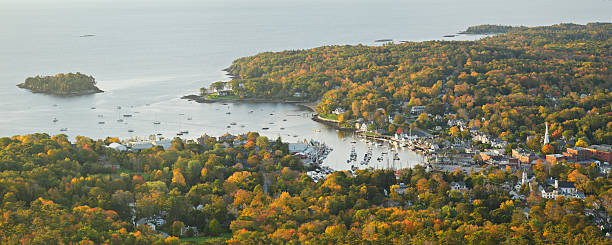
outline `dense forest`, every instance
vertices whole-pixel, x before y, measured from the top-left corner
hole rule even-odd
[[[28,89],[34,92],[42,93],[46,93],[58,95],[80,95],[104,92],[94,85],[97,83],[93,77],[84,74],[78,73],[69,73],[65,74],[61,73],[54,76],[44,76],[28,77],[25,82],[17,85],[19,87]]]
[[[351,122],[360,118],[375,123],[373,127],[387,130],[412,127],[433,128],[433,116],[451,114],[453,118],[467,120],[470,127],[510,142],[524,142],[529,138],[541,139],[545,121],[551,124],[551,141],[563,138],[583,141],[589,144],[612,143],[612,75],[611,71],[612,23],[591,23],[586,25],[566,24],[540,27],[511,29],[508,33],[473,41],[439,41],[411,42],[378,46],[328,46],[311,49],[261,53],[254,56],[237,59],[228,69],[234,77],[229,83],[235,95],[243,97],[300,99],[319,102],[317,112],[327,115],[337,108],[343,108],[346,112],[338,116],[339,122]],[[419,105],[426,106],[426,112],[416,121],[405,120],[410,108]],[[398,116],[392,128],[386,118]]]
[[[543,182],[549,177],[577,181],[578,187],[588,195],[585,199],[542,199],[525,184],[520,187],[521,194],[529,196],[524,201],[512,199],[504,185],[520,180],[520,173],[492,167],[472,174],[426,171],[420,166],[395,172],[388,170],[361,170],[354,172],[335,172],[323,180],[315,182],[305,173],[306,169],[296,157],[287,154],[288,146],[279,139],[272,141],[255,133],[242,135],[204,138],[201,144],[175,139],[168,150],[158,147],[139,152],[119,151],[104,146],[119,139],[94,140],[80,136],[72,143],[64,135],[33,134],[0,139],[0,244],[164,244],[194,243],[207,244],[303,244],[609,244],[609,240],[585,211],[612,214],[612,179],[598,177],[597,166],[586,166],[557,164],[551,170],[539,165],[534,168],[536,181]],[[464,182],[468,190],[452,190],[451,182]],[[153,218],[162,221],[155,229],[141,221]]]

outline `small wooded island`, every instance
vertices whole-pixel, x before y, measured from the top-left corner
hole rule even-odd
[[[28,77],[25,82],[17,85],[18,87],[27,89],[35,93],[43,93],[64,96],[77,96],[98,93],[105,92],[96,87],[96,80],[91,76],[76,72],[78,73],[60,73],[54,76],[44,76]]]

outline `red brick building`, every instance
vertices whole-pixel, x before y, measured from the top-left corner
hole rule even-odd
[[[560,154],[548,154],[550,155],[546,155],[546,162],[550,164],[555,164],[564,160],[567,160],[567,156]]]
[[[590,159],[591,159],[591,151],[585,148],[579,147],[574,147],[572,148],[567,148],[566,152],[570,154],[567,154],[576,160],[574,161],[584,161]],[[565,152],[564,155],[566,155]]]
[[[608,162],[608,163],[612,162],[612,146],[608,145],[602,145],[592,145],[587,148],[590,152],[590,157],[604,162]]]

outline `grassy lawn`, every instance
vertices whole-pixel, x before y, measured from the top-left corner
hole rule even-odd
[[[205,242],[218,243],[222,243],[228,240],[232,237],[232,233],[225,233],[221,235],[214,237],[198,237],[184,238],[180,238],[181,243],[185,242],[193,244],[200,244]]]
[[[334,114],[320,114],[319,116],[326,119],[337,120],[338,115]]]

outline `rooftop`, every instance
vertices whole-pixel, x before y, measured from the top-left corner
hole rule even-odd
[[[611,152],[612,151],[612,147],[611,145],[607,145],[604,144],[600,145],[592,145],[587,148],[592,149],[599,151],[607,152]]]
[[[547,156],[558,157],[564,157],[564,155],[560,154],[550,154],[545,156],[549,157]]]
[[[579,151],[587,150],[586,148],[580,147],[572,147],[568,148],[568,150],[572,150]]]
[[[575,188],[575,186],[574,182],[562,181],[558,181],[558,188]]]

